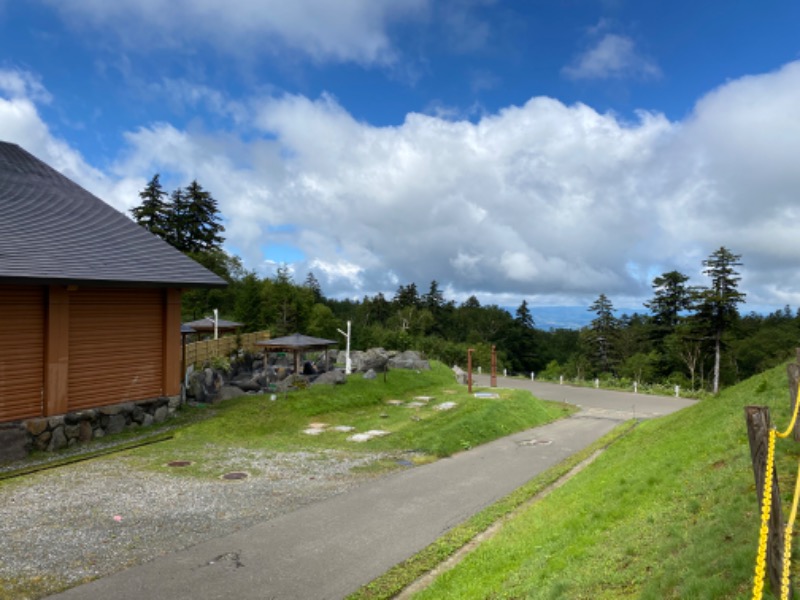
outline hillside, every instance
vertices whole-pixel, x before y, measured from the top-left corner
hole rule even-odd
[[[551,495],[521,512],[497,534],[414,598],[649,598],[743,598],[750,597],[758,531],[758,512],[743,409],[748,404],[768,405],[774,422],[782,429],[788,423],[789,413],[785,368],[781,366],[726,390],[716,397],[668,417],[641,423],[631,433],[611,446],[594,464]],[[787,513],[798,451],[796,442],[781,440],[776,451],[784,509]]]

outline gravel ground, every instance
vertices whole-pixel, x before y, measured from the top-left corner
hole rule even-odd
[[[37,598],[198,543],[224,535],[344,491],[373,476],[351,470],[379,459],[384,455],[334,451],[283,453],[237,451],[216,464],[222,474],[229,470],[249,473],[244,480],[200,479],[180,473],[178,468],[163,473],[137,468],[132,458],[122,454],[112,455],[0,482],[0,598]]]

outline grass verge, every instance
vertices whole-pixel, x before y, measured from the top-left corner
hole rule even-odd
[[[619,426],[586,448],[531,480],[523,486],[466,521],[456,526],[436,541],[412,557],[395,566],[380,577],[367,584],[349,596],[346,600],[375,600],[393,598],[418,579],[434,569],[451,557],[479,535],[501,520],[512,516],[514,512],[566,476],[581,463],[600,450],[607,447],[631,431],[636,422],[630,421]]]
[[[785,428],[789,418],[785,369],[776,368],[673,415],[645,422],[607,449],[592,465],[541,501],[524,508],[496,534],[413,598],[641,599],[697,598],[734,599],[749,597],[758,535],[759,519],[743,407],[749,404],[769,406],[777,426]],[[776,451],[778,472],[784,507],[791,501],[799,444],[790,440],[780,440]]]

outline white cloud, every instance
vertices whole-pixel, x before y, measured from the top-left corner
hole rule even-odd
[[[90,191],[98,195],[108,194],[116,188],[116,184],[100,171],[86,163],[81,154],[72,148],[67,141],[54,136],[40,114],[36,103],[49,103],[52,97],[36,76],[26,71],[11,69],[0,69],[0,140],[17,144],[69,177]]]
[[[12,69],[0,70],[0,91],[5,96],[11,99],[21,99],[28,98],[39,103],[48,103],[53,99],[41,82],[40,79],[30,72]]]
[[[392,63],[396,57],[387,30],[392,23],[401,20],[417,18],[426,12],[428,0],[335,0],[231,0],[223,3],[213,0],[77,0],[67,2],[57,0],[42,0],[58,9],[70,22],[80,27],[89,27],[96,33],[112,33],[129,47],[141,50],[149,48],[179,48],[187,43],[194,44],[209,43],[226,52],[240,56],[252,56],[253,52],[291,50],[321,62],[355,62],[367,65]]]
[[[568,78],[577,80],[586,79],[616,79],[623,78],[656,79],[661,77],[661,70],[654,61],[642,55],[637,51],[634,41],[626,36],[607,32],[597,43],[580,55],[569,65],[563,68],[562,73]]]
[[[800,61],[773,72],[728,82],[699,100],[692,114],[682,122],[671,122],[661,115],[642,112],[633,123],[579,104],[571,106],[540,96],[469,123],[412,113],[397,127],[376,127],[356,120],[330,95],[313,100],[302,96],[255,97],[241,104],[243,122],[252,125],[245,141],[232,132],[183,129],[169,123],[147,123],[126,135],[128,146],[106,174],[93,169],[70,144],[53,136],[31,97],[0,94],[0,138],[18,143],[120,208],[136,203],[138,191],[155,171],[169,172],[179,186],[196,177],[220,202],[229,240],[251,268],[263,264],[262,246],[273,244],[297,249],[307,260],[292,266],[301,279],[308,270],[316,271],[326,294],[356,297],[381,291],[393,293],[399,283],[415,282],[422,290],[434,278],[456,298],[475,293],[482,301],[516,305],[524,297],[538,304],[588,303],[604,292],[620,307],[623,299],[648,297],[650,276],[677,268],[701,284],[701,261],[722,244],[743,256],[742,286],[752,304],[800,306],[800,285],[795,278],[800,247],[797,225],[800,172],[792,162],[800,153]]]

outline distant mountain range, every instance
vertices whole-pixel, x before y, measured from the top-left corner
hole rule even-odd
[[[557,329],[579,329],[589,325],[596,315],[588,310],[587,306],[531,306],[530,309],[536,328],[544,330]],[[642,313],[643,309],[634,309],[622,308],[614,311],[615,315],[632,314],[636,312]],[[515,314],[516,308],[510,310],[511,314]]]
[[[583,306],[531,306],[530,309],[536,328],[544,330],[555,329],[579,329],[590,324],[595,315],[588,311],[587,307]],[[516,309],[511,311],[512,315]]]

